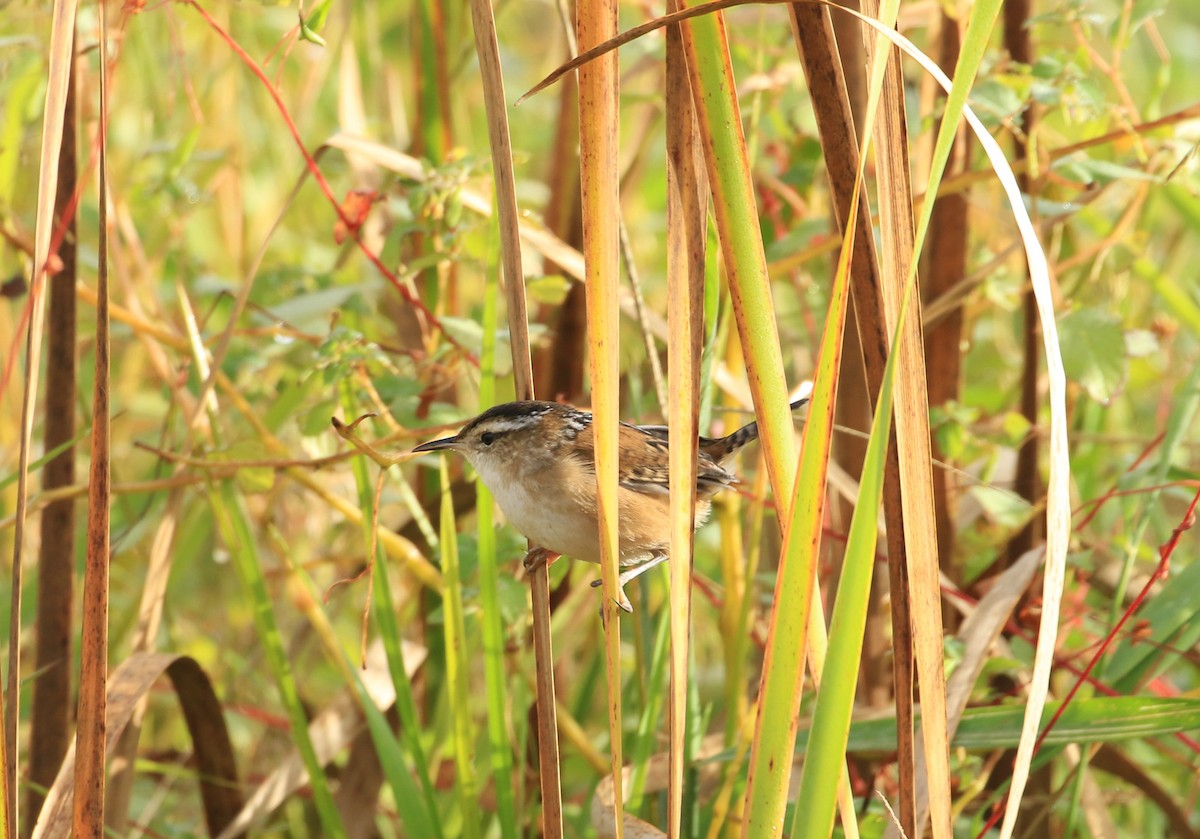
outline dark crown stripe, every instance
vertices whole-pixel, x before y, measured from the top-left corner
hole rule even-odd
[[[466,433],[478,426],[494,420],[505,420],[518,421],[525,417],[532,422],[554,408],[556,403],[537,401],[517,401],[498,405],[491,408],[481,414],[473,420],[464,428],[462,433]]]

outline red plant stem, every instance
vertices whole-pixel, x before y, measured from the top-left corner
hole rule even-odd
[[[1081,512],[1084,508],[1094,505],[1100,505],[1114,498],[1131,497],[1147,493],[1157,492],[1169,489],[1183,487],[1195,488],[1200,486],[1200,480],[1194,479],[1181,479],[1161,484],[1144,486],[1127,490],[1109,490],[1105,495],[1082,503],[1074,512]],[[1086,518],[1085,523],[1093,517],[1097,510],[1093,510]],[[1079,524],[1075,528],[1077,532],[1083,524]]]
[[[1035,742],[1033,753],[1035,755],[1072,700],[1108,649],[1125,624],[1140,607],[1148,596],[1152,586],[1158,581],[1166,578],[1170,558],[1177,547],[1183,533],[1194,525],[1196,508],[1200,501],[1200,490],[1194,497],[1183,518],[1173,531],[1170,538],[1159,549],[1160,558],[1156,570],[1093,655],[1091,659]],[[1004,806],[999,806],[977,836],[981,839],[999,820],[1004,812]]]
[[[18,355],[18,343],[27,328],[31,315],[34,301],[42,291],[43,284],[52,274],[50,266],[56,263],[58,252],[81,202],[82,193],[88,184],[88,177],[94,170],[98,154],[100,137],[107,132],[107,112],[102,115],[103,125],[93,136],[89,148],[88,162],[76,180],[75,189],[53,229],[46,264],[33,272],[33,282],[14,335],[13,341],[0,378],[0,401],[2,401],[12,374],[13,366]],[[128,4],[122,10],[114,39],[115,50],[107,59],[108,68],[105,72],[111,73],[116,64],[124,38],[126,26],[130,16]]]
[[[1159,548],[1160,559],[1156,570],[1093,655],[1083,673],[1073,686],[1035,744],[1034,754],[1057,722],[1074,696],[1111,645],[1124,626],[1147,598],[1153,585],[1158,581],[1166,578],[1170,560],[1184,532],[1192,527],[1195,521],[1195,513],[1197,505],[1200,501],[1200,491],[1197,491],[1183,518],[1173,531],[1171,537]]]
[[[385,266],[374,252],[362,241],[359,228],[346,214],[338,201],[315,160],[306,147],[290,114],[278,91],[266,76],[260,65],[250,57],[240,45],[194,0],[180,0],[186,5],[193,7],[260,81],[274,102],[305,161],[306,167],[333,208],[338,218],[351,234],[360,250],[378,271],[384,275],[406,301],[416,309],[421,317],[440,330],[447,341],[458,349],[473,366],[478,366],[478,360],[447,332],[442,327],[438,319],[418,297],[400,281],[396,274]]]
[[[56,263],[58,253],[70,224],[76,214],[83,190],[86,185],[86,176],[91,170],[99,134],[93,142],[91,157],[82,177],[77,178],[76,187],[53,230],[46,264],[33,272],[33,282],[14,334],[12,343],[0,379],[0,401],[2,401],[12,374],[14,364],[19,355],[18,345],[29,324],[35,299],[43,290],[44,285],[51,275],[50,265]]]
[[[307,168],[334,209],[337,216],[352,234],[357,245],[367,258],[391,283],[406,301],[415,307],[424,319],[441,330],[447,341],[457,348],[472,365],[478,366],[478,360],[442,328],[439,320],[398,278],[361,239],[358,227],[347,217],[315,161],[301,140],[296,126],[276,89],[266,77],[261,68],[219,24],[194,0],[181,0],[187,4],[193,6],[212,28],[216,31],[262,83],[274,101],[306,163]],[[17,344],[27,325],[31,312],[33,301],[40,292],[48,271],[36,271],[30,293],[25,305],[0,377],[0,400],[7,389],[18,354]],[[97,141],[94,137],[89,154],[89,162],[63,215],[54,230],[49,251],[51,261],[59,250],[68,225],[75,214],[87,183],[87,177],[94,169]],[[116,40],[119,45],[124,42],[123,33],[130,16],[128,3],[124,8],[121,21],[117,28],[119,36]],[[118,57],[114,55],[109,62],[115,64]]]
[[[1095,505],[1093,509],[1076,524],[1075,531],[1080,531],[1095,517],[1103,505],[1112,498],[1120,494],[1117,489],[1117,485],[1115,483],[1106,494],[1098,498],[1080,505],[1080,510],[1091,504]],[[1127,475],[1140,466],[1163,440],[1166,432],[1162,431],[1153,439],[1126,470],[1124,474]]]

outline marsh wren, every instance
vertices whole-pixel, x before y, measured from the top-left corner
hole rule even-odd
[[[456,451],[471,463],[509,521],[523,535],[546,553],[600,563],[592,414],[565,404],[542,401],[517,401],[494,406],[470,421],[457,435],[418,445],[413,452]],[[623,585],[669,557],[668,431],[666,427],[619,424],[618,507],[619,564],[624,570],[620,574],[619,605],[624,611],[632,611]],[[756,422],[751,423],[722,438],[698,438],[695,527],[699,527],[708,518],[711,496],[737,482],[737,477],[722,465],[736,451],[759,436]],[[793,411],[807,402],[807,397],[791,404]]]

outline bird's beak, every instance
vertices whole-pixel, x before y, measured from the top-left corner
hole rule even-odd
[[[413,449],[413,453],[419,453],[437,451],[449,449],[453,449],[459,444],[459,438],[455,436],[432,441],[419,445]]]

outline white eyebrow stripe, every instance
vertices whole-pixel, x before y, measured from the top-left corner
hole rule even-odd
[[[501,418],[494,419],[482,424],[481,428],[494,433],[504,433],[525,428],[539,421],[541,417],[541,413],[523,417]]]

